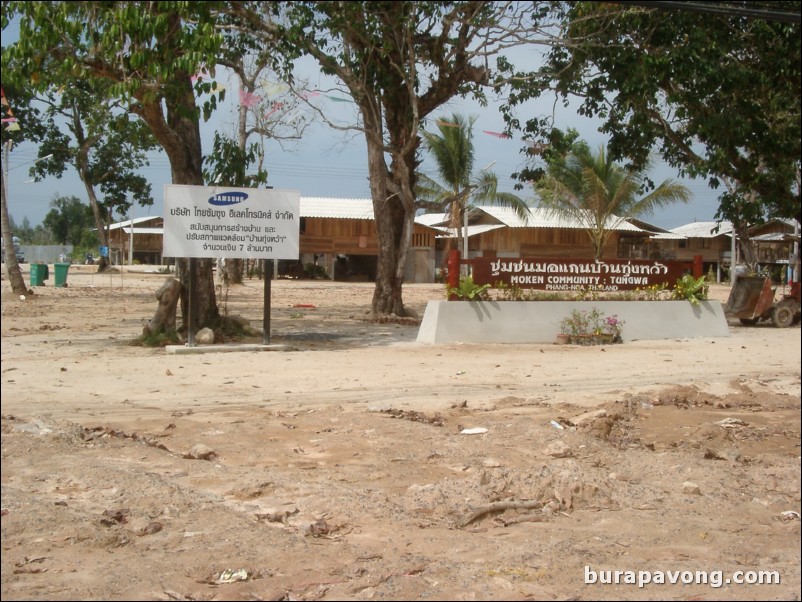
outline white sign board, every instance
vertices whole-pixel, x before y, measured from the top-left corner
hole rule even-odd
[[[299,259],[300,216],[300,193],[292,190],[166,185],[164,197],[164,221],[163,256],[177,258]]]

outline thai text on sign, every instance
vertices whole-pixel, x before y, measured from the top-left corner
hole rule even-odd
[[[170,257],[268,259],[297,259],[299,255],[300,221],[300,192],[289,190],[165,185],[163,255]]]
[[[473,281],[477,284],[497,285],[502,282],[505,286],[542,290],[583,290],[606,291],[631,290],[664,285],[670,288],[686,273],[690,272],[692,265],[686,262],[642,260],[611,260],[607,261],[582,259],[498,258],[476,258],[471,260]]]

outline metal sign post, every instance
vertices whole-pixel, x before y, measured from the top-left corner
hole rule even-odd
[[[187,306],[188,320],[187,331],[188,341],[187,343],[189,347],[194,347],[195,345],[194,318],[195,314],[194,308],[195,300],[195,280],[194,278],[197,260],[194,258],[189,258],[188,263],[188,272],[189,296]]]
[[[268,260],[263,260],[264,295],[263,306],[263,343],[266,345],[270,344],[270,324],[271,302],[271,275],[267,272]]]

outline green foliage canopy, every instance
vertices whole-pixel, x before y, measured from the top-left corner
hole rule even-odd
[[[452,2],[393,1],[299,2],[230,2],[232,15],[244,28],[289,59],[306,54],[317,61],[323,74],[336,77],[359,109],[359,127],[365,137],[368,154],[368,168],[379,244],[377,274],[373,305],[375,313],[404,315],[401,290],[416,209],[415,192],[421,142],[420,130],[432,113],[457,95],[480,94],[489,83],[492,58],[502,48],[535,40],[541,32],[541,23],[550,15],[538,5],[476,1]]]
[[[44,226],[51,231],[57,243],[64,245],[85,246],[95,246],[98,237],[92,231],[94,221],[91,208],[74,195],[70,197],[56,197],[51,203],[52,209],[48,212],[43,221]]]
[[[3,2],[3,28],[15,17],[19,24],[19,41],[3,49],[3,64],[14,64],[13,81],[37,91],[57,90],[92,80],[104,80],[108,85],[92,85],[96,102],[102,104],[119,100],[126,109],[142,118],[170,158],[174,183],[201,184],[201,149],[198,125],[201,115],[207,119],[216,106],[218,94],[211,94],[198,106],[194,94],[214,92],[217,86],[207,78],[192,84],[191,78],[205,66],[213,70],[224,37],[216,31],[213,10],[221,5],[216,2],[174,2],[93,3],[89,2]]]
[[[19,41],[3,49],[3,64],[13,62],[15,80],[40,92],[88,80],[102,80],[108,85],[96,85],[98,103],[120,101],[127,111],[140,117],[169,158],[173,184],[203,185],[200,118],[208,119],[222,93],[211,78],[193,79],[204,67],[213,74],[225,38],[216,28],[217,12],[226,3],[170,1],[151,2],[135,1],[122,3],[14,1],[2,3],[2,27],[6,28],[13,17],[19,22]],[[215,297],[211,260],[201,260],[195,268],[192,320],[201,326],[217,326],[220,316]],[[182,313],[188,318],[189,293],[181,297]],[[187,292],[190,270],[182,270],[181,276]],[[209,94],[201,103],[195,100],[203,94]]]
[[[513,208],[522,219],[526,220],[529,215],[529,206],[516,195],[498,191],[498,178],[488,167],[474,173],[475,155],[472,127],[477,117],[467,118],[459,114],[453,114],[452,118],[439,120],[437,124],[439,134],[423,130],[424,143],[433,159],[442,183],[420,173],[416,192],[419,205],[449,214],[452,229],[460,227],[463,213],[472,206],[484,203]]]
[[[563,99],[576,95],[582,99],[579,114],[603,119],[602,131],[610,136],[609,151],[615,160],[629,158],[635,168],[643,167],[655,146],[665,161],[679,170],[680,175],[706,178],[714,189],[725,179],[735,183],[734,194],[760,204],[763,215],[800,218],[799,176],[802,134],[800,130],[800,22],[786,22],[724,13],[701,15],[690,10],[645,8],[617,3],[577,2],[567,5],[563,29],[574,44],[555,44],[544,67],[530,78],[518,78],[513,84],[511,107],[555,89]],[[530,138],[547,142],[553,137],[548,119],[532,117],[524,127]],[[737,220],[738,204],[731,201],[722,203],[720,217]],[[799,15],[799,2],[772,2],[773,8]]]
[[[602,146],[595,155],[585,142],[575,142],[570,153],[549,162],[546,176],[534,185],[542,207],[553,213],[581,223],[587,232],[593,244],[596,259],[602,259],[604,245],[614,229],[627,219],[651,213],[654,209],[678,202],[687,202],[691,196],[688,188],[668,179],[646,194],[646,171],[633,168],[624,168],[614,162]]]

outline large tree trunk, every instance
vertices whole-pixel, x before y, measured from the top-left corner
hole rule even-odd
[[[403,77],[398,77],[395,86],[400,92],[395,95],[387,96],[375,90],[365,90],[365,94],[361,95],[360,112],[364,120],[371,190],[379,249],[376,282],[372,305],[375,314],[394,314],[401,317],[407,316],[402,297],[402,288],[405,277],[408,251],[413,232],[416,206],[414,190],[418,160],[417,153],[420,142],[417,132],[419,125],[417,118],[409,119],[417,112],[413,109],[414,101],[400,90],[406,90]],[[385,143],[391,149],[392,164],[388,170],[385,157],[387,150]],[[382,119],[386,120],[386,132],[389,143],[385,142],[385,124]]]
[[[109,236],[106,221],[95,192],[95,183],[88,167],[89,163],[89,155],[92,150],[94,141],[92,138],[87,139],[84,132],[84,127],[78,110],[74,108],[72,112],[72,129],[75,134],[79,148],[75,158],[77,171],[86,191],[95,224],[100,245],[109,249]],[[99,253],[97,272],[104,272],[110,264],[108,258]]]
[[[89,176],[82,173],[81,178],[83,181],[86,189],[93,215],[99,239],[100,245],[109,249],[109,241],[107,225],[103,217],[102,211],[96,196],[94,188],[86,178]],[[103,255],[99,255],[97,272],[102,272],[109,267],[109,262],[108,257],[104,257]]]
[[[205,327],[214,328],[218,326],[221,318],[216,302],[215,285],[213,274],[214,259],[196,259],[194,262],[182,258],[179,262],[179,278],[182,284],[181,306],[182,314],[181,332],[186,331],[188,336],[190,325],[193,332]],[[196,301],[191,314],[189,305],[190,297],[190,286],[193,290]],[[193,263],[195,268],[190,281],[190,267]],[[208,303],[209,299],[214,303]],[[205,299],[205,303],[200,302]],[[210,277],[206,278],[207,273]]]
[[[181,290],[181,285],[180,281],[174,278],[168,278],[158,290],[155,294],[159,304],[153,318],[143,329],[143,334],[147,336],[154,333],[158,333],[174,331],[176,324],[176,309]]]
[[[198,116],[189,73],[175,75],[176,85],[183,81],[184,89],[182,98],[172,98],[166,104],[166,118],[160,101],[153,102],[143,94],[136,95],[141,104],[136,111],[150,127],[154,136],[164,149],[170,161],[173,184],[183,185],[202,185],[202,148]],[[208,327],[213,329],[219,325],[220,315],[216,300],[213,267],[213,259],[199,259],[194,262],[195,266],[192,283],[194,292],[192,323],[197,329]],[[187,261],[182,259],[179,263],[179,274],[182,285],[181,300],[183,327],[188,327],[190,319],[189,313],[190,277]]]
[[[383,202],[377,201],[374,195],[373,200],[376,223],[378,233],[379,249],[376,280],[372,304],[374,313],[381,314],[395,314],[399,316],[405,316],[402,295],[402,288],[404,275],[405,257],[401,255],[401,239],[405,230],[401,226],[405,219],[400,202],[391,198]]]
[[[13,234],[11,230],[6,194],[6,182],[2,180],[2,184],[0,192],[2,203],[0,210],[0,229],[2,232],[2,238],[4,242],[5,261],[5,265],[7,269],[12,292],[18,295],[23,295],[28,293],[17,259],[13,241]],[[2,169],[0,177],[5,178],[5,169]]]
[[[369,125],[365,127],[370,181],[370,186],[379,246],[375,287],[372,302],[373,314],[394,314],[400,316],[406,316],[403,304],[402,289],[408,244],[403,238],[412,234],[405,226],[407,220],[403,203],[398,193],[392,192],[398,188],[393,186],[385,163],[381,123]]]
[[[244,264],[243,259],[237,258],[225,260],[224,269],[226,273],[227,283],[229,285],[239,285],[243,284],[243,280]]]
[[[749,236],[748,226],[744,224],[734,224],[734,229],[737,240],[741,250],[741,257],[742,263],[746,265],[749,274],[757,274],[758,262],[757,251],[754,243]]]

